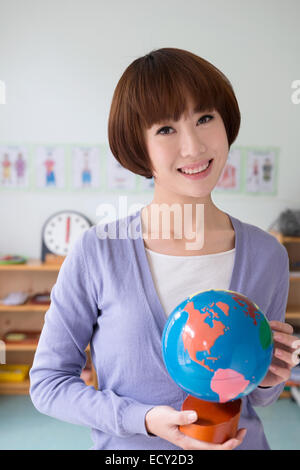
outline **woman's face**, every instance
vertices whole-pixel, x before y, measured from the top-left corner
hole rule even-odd
[[[221,115],[216,110],[209,112],[194,113],[192,102],[188,100],[188,110],[177,122],[171,121],[155,124],[149,129],[145,131],[145,137],[148,153],[154,167],[155,191],[161,189],[164,193],[168,192],[182,196],[203,198],[209,195],[217,183],[226,162],[229,149],[226,131]],[[190,166],[201,171],[191,176],[186,176],[179,168],[188,170]],[[204,170],[208,163],[208,168]]]

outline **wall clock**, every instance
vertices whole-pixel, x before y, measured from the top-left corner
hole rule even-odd
[[[91,221],[83,214],[72,210],[64,210],[66,211],[61,211],[54,214],[49,217],[44,224],[42,230],[42,249],[41,260],[44,262],[62,262],[74,243],[82,233],[91,227],[92,225]]]

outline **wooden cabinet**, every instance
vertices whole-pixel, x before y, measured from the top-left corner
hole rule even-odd
[[[42,263],[36,260],[29,260],[26,264],[12,265],[0,265],[0,298],[2,299],[10,293],[18,291],[25,292],[31,296],[35,295],[36,293],[49,292],[55,283],[61,265]],[[41,331],[44,323],[44,316],[50,305],[37,305],[30,302],[30,298],[24,305],[10,306],[0,304],[0,340],[8,331]],[[31,366],[36,348],[36,344],[5,344],[5,354],[6,364],[27,364]],[[21,382],[0,382],[0,394],[29,394],[29,377],[27,379]],[[87,363],[91,363],[91,378],[86,381],[87,385],[92,385],[97,389],[97,383],[96,374],[91,361],[89,345],[86,351],[87,357]]]
[[[294,328],[294,333],[300,337],[300,237],[295,237],[285,236],[278,232],[271,231],[270,233],[277,238],[277,240],[285,246],[288,253],[290,264],[290,282],[288,299],[286,311],[286,322],[291,324]],[[286,388],[293,387],[300,387],[300,382],[287,381]],[[289,397],[290,395],[289,391],[285,390],[281,396]]]
[[[298,329],[300,329],[300,237],[290,237],[284,236],[277,232],[269,232],[281,243],[286,247],[288,253],[290,264],[290,285],[287,305],[286,314],[286,321],[294,326]]]

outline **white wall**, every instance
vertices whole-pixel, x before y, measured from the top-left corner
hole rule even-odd
[[[234,145],[280,146],[278,196],[216,195],[215,200],[219,207],[237,217],[266,229],[282,210],[288,207],[299,208],[300,106],[291,103],[292,81],[300,78],[299,62],[300,52],[300,0],[186,0],[148,0],[0,0],[0,79],[6,82],[7,104],[0,106],[0,143],[107,143],[107,122],[113,91],[123,71],[136,58],[160,47],[176,47],[189,50],[207,59],[223,71],[233,84],[242,114],[242,123],[238,138]],[[42,224],[50,214],[66,208],[80,210],[96,222],[96,207],[102,202],[117,202],[118,195],[100,193],[86,196],[76,193],[59,191],[57,195],[19,191],[0,191],[0,253],[17,253],[35,257],[40,256],[40,235]],[[150,193],[129,196],[129,204],[137,202],[145,204],[151,200]]]

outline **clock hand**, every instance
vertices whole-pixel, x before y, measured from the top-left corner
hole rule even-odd
[[[70,217],[71,216],[67,217],[66,235],[66,243],[69,243],[70,229]]]

